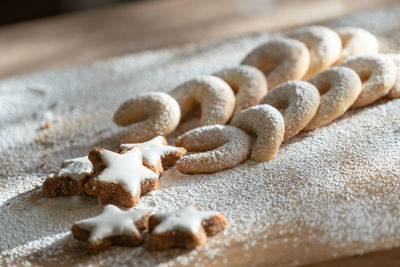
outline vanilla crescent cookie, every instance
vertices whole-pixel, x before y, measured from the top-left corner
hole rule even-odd
[[[365,54],[370,54],[377,53],[379,49],[379,43],[376,37],[369,32],[362,28],[354,27],[342,27],[334,30],[339,36],[342,42],[342,51],[340,56],[339,61],[346,59],[347,57]]]
[[[302,79],[308,70],[310,59],[310,55],[306,45],[299,41],[292,39],[281,37],[276,37],[270,39],[265,43],[257,47],[253,50],[243,59],[242,64],[253,66],[258,68],[266,74],[268,85],[270,89],[274,88],[280,84],[290,80],[298,80]]]
[[[351,107],[361,107],[372,103],[384,96],[392,89],[395,84],[397,75],[397,69],[395,64],[392,59],[380,54],[375,54],[373,55],[366,55],[351,57],[343,61],[340,66],[353,69],[359,76],[363,84],[361,93]]]
[[[304,130],[309,131],[329,123],[346,112],[355,101],[361,92],[362,88],[362,84],[360,79],[356,72],[351,69],[344,67],[334,67],[319,73],[307,81],[314,85],[319,91],[321,96],[320,99],[320,105],[317,112],[310,122],[304,127]]]
[[[190,174],[203,173],[211,173],[234,167],[248,159],[251,147],[251,141],[249,136],[243,131],[235,127],[224,125],[213,125],[211,126],[205,126],[194,129],[178,137],[175,142],[176,145],[184,147],[188,152],[197,152],[199,153],[186,154],[176,164],[178,170],[184,173]]]
[[[231,124],[243,130],[248,133],[257,135],[257,138],[253,146],[251,154],[251,159],[258,161],[267,161],[272,160],[275,156],[283,140],[285,128],[284,119],[279,111],[270,105],[265,104],[252,107],[242,111],[232,120]]]
[[[121,136],[121,143],[132,142],[141,142],[146,141],[156,136],[161,135],[165,136],[172,132],[177,126],[180,120],[180,109],[178,103],[168,94],[161,92],[152,92],[140,94],[124,102],[115,113],[114,118],[115,123],[120,126],[127,126],[132,124],[131,128],[126,133]]]
[[[211,75],[203,75],[185,82],[171,91],[170,94],[179,104],[181,111],[182,117],[199,104],[201,105],[201,116],[200,121],[201,125],[225,124],[230,118],[233,112],[235,105],[235,96],[230,86],[222,79]]]
[[[313,85],[304,81],[289,81],[277,87],[268,93],[261,101],[262,104],[268,104],[276,108],[282,112],[285,124],[285,131],[284,140],[285,140],[295,135],[305,127],[317,112],[320,102],[320,95],[317,88]]]
[[[287,37],[303,42],[307,47],[310,53],[310,62],[308,70],[303,79],[307,79],[317,73],[333,65],[339,58],[341,54],[342,46],[341,40],[337,33],[330,29],[326,27],[320,26],[310,26],[297,29],[287,34]]]
[[[239,113],[242,110],[255,105],[259,103],[263,96],[268,92],[267,83],[264,73],[257,69],[251,66],[239,65],[240,66],[224,69],[214,74],[215,76],[219,77],[229,84],[229,85],[236,94],[236,104],[234,112],[233,117]]]
[[[400,96],[400,54],[385,54],[385,56],[387,56],[393,60],[396,66],[397,70],[397,76],[395,84],[393,88],[389,91],[388,96],[391,98],[399,98]]]

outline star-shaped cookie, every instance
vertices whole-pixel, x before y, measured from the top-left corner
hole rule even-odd
[[[197,206],[192,205],[173,212],[157,214],[150,216],[149,223],[149,230],[151,234],[147,244],[147,248],[152,251],[159,250],[163,250],[172,247],[178,247],[192,249],[205,243],[207,236],[211,236],[225,229],[228,225],[228,221],[221,213],[214,211],[200,211]]]
[[[117,153],[101,148],[95,148],[90,151],[89,158],[94,167],[94,174],[85,185],[85,192],[89,195],[98,196],[101,203],[106,203],[113,200],[118,204],[127,207],[132,207],[137,204],[141,195],[153,190],[157,189],[159,175],[143,165],[141,153],[139,146],[135,146],[121,153]]]
[[[84,193],[84,185],[89,178],[93,171],[93,167],[90,161],[87,156],[66,160],[62,162],[60,171],[56,174],[52,174],[48,176],[43,184],[42,190],[43,194],[48,196],[67,195],[79,195]]]
[[[102,213],[94,217],[77,222],[72,226],[71,231],[74,237],[77,239],[88,242],[88,249],[89,253],[97,253],[113,245],[132,246],[136,246],[142,243],[143,238],[140,232],[148,228],[149,213],[144,210],[128,210],[124,211],[113,205],[106,205]]]
[[[143,164],[158,174],[160,174],[163,172],[163,168],[167,169],[169,167],[174,165],[176,161],[180,159],[187,151],[182,147],[169,146],[166,139],[162,136],[158,136],[150,140],[142,143],[131,143],[121,144],[120,148],[122,151],[131,148],[136,145],[139,146],[142,152]]]

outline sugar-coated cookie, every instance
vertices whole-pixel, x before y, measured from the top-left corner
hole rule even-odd
[[[252,148],[251,159],[262,162],[272,160],[275,156],[283,140],[285,128],[284,119],[279,111],[270,105],[262,104],[246,109],[241,112],[232,120],[231,124],[239,128],[252,135],[256,135],[257,138]]]
[[[224,125],[213,125],[211,126],[205,126],[194,129],[178,137],[175,142],[177,146],[181,146],[190,152],[196,152],[184,155],[181,159],[176,162],[177,169],[183,173],[191,174],[202,173],[211,173],[234,167],[248,159],[251,147],[251,141],[249,136],[243,131],[235,127]]]
[[[150,140],[142,143],[131,143],[121,144],[120,147],[123,150],[129,149],[135,146],[139,146],[141,150],[142,154],[143,164],[158,174],[162,173],[164,168],[167,168],[174,165],[187,151],[182,147],[169,146],[166,139],[162,136],[158,136]]]
[[[143,142],[159,135],[166,136],[172,132],[177,126],[180,120],[180,109],[178,103],[168,94],[161,92],[152,92],[140,94],[124,102],[114,114],[114,122],[120,126],[130,126],[130,129],[126,133],[121,136],[121,143],[134,142]]]
[[[344,67],[334,67],[319,73],[307,81],[314,85],[319,91],[321,96],[320,99],[320,104],[317,112],[308,124],[304,128],[305,131],[309,131],[327,124],[344,114],[351,106],[355,101],[361,92],[362,88],[362,83],[357,73],[351,69]]]
[[[257,47],[253,50],[244,58],[241,64],[253,66],[258,68],[266,74],[269,90],[273,89],[280,84],[290,80],[298,80],[302,79],[308,70],[310,59],[310,55],[306,45],[299,41],[292,39],[281,37],[275,37],[277,38],[272,38],[263,44]]]
[[[339,66],[351,68],[358,74],[363,84],[361,93],[351,107],[361,107],[372,103],[384,96],[392,89],[395,84],[397,75],[397,69],[395,64],[392,59],[380,54],[373,54],[371,55],[364,55],[351,57],[343,61]]]
[[[285,131],[284,140],[285,140],[295,135],[303,129],[315,115],[318,109],[320,102],[320,95],[317,88],[313,85],[304,81],[290,81],[280,85],[266,95],[261,101],[262,104],[268,104],[276,108],[282,112],[285,124]]]
[[[342,42],[342,49],[341,56],[338,61],[341,61],[351,56],[355,56],[360,55],[377,53],[379,49],[379,43],[376,37],[365,29],[357,27],[341,27],[334,30],[339,36]]]
[[[164,250],[173,247],[192,249],[205,243],[208,236],[212,236],[228,227],[228,222],[224,215],[218,212],[212,211],[200,211],[197,206],[188,206],[177,211],[152,215],[149,220],[149,231],[151,234],[147,244],[147,248],[152,251]]]
[[[397,70],[397,76],[395,84],[391,90],[389,91],[388,96],[391,98],[399,98],[400,96],[400,54],[385,54],[383,55],[387,56],[393,60],[396,66]]]
[[[100,148],[95,148],[90,151],[89,158],[94,167],[94,174],[85,185],[85,192],[89,195],[98,196],[101,203],[105,203],[113,201],[120,205],[127,207],[134,207],[138,202],[141,194],[144,194],[157,188],[159,175],[143,165],[141,152],[139,146],[135,146],[121,154]]]
[[[260,70],[254,67],[245,65],[240,65],[238,66],[224,69],[214,74],[215,76],[219,77],[229,84],[229,85],[236,94],[236,103],[234,112],[232,116],[234,117],[236,115],[242,110],[255,105],[259,103],[263,96],[268,92],[267,83],[265,76]]]
[[[42,189],[43,194],[47,196],[68,195],[79,195],[84,193],[84,184],[89,178],[92,173],[93,169],[92,163],[90,161],[87,156],[66,160],[62,162],[60,171],[56,174],[52,174],[48,176],[43,184]]]
[[[339,58],[341,56],[342,46],[341,40],[337,33],[330,29],[326,27],[320,26],[310,26],[297,29],[287,34],[287,37],[295,39],[302,42],[306,45],[309,50],[310,54],[310,64],[308,70],[303,79],[307,79],[317,73],[333,65]]]
[[[106,205],[102,213],[94,217],[79,221],[72,225],[71,232],[75,238],[82,241],[87,241],[89,253],[97,253],[108,248],[112,245],[131,246],[136,246],[142,244],[143,238],[140,231],[148,230],[148,222],[150,214],[144,210],[122,210],[113,205]]]
[[[203,127],[205,125],[224,124],[231,118],[235,105],[235,96],[230,86],[225,81],[218,77],[209,75],[203,75],[185,82],[174,89],[170,93],[172,97],[176,99],[181,109],[182,117],[198,105],[200,105],[201,109],[200,123]]]

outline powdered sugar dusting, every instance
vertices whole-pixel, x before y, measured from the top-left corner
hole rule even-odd
[[[222,68],[237,65],[249,51],[267,39],[268,35],[258,35],[210,45],[193,45],[180,50],[150,52],[113,59],[88,66],[9,79],[0,82],[1,107],[13,105],[2,95],[19,94],[18,99],[27,99],[26,89],[29,84],[42,89],[47,93],[34,95],[41,101],[21,101],[8,116],[2,115],[0,127],[0,240],[5,241],[0,243],[0,265],[60,265],[64,264],[87,265],[132,265],[151,266],[196,265],[240,263],[252,260],[253,264],[306,263],[366,252],[400,245],[400,200],[398,196],[400,169],[400,99],[383,100],[372,106],[349,111],[339,119],[328,125],[306,134],[302,133],[283,143],[274,160],[262,163],[248,161],[233,169],[206,175],[184,175],[173,169],[166,171],[160,179],[160,188],[142,197],[138,207],[154,212],[167,212],[195,203],[203,210],[216,210],[222,212],[230,222],[230,227],[224,232],[208,239],[207,245],[192,251],[174,249],[150,254],[144,247],[132,248],[114,247],[95,256],[87,256],[85,244],[72,239],[69,230],[74,222],[99,214],[102,209],[93,197],[69,197],[43,198],[38,187],[48,173],[57,169],[62,160],[87,154],[94,145],[117,149],[121,130],[112,123],[113,111],[130,95],[149,90],[169,91],[180,83],[199,74],[212,73]],[[400,39],[400,33],[385,25],[398,25],[399,7],[346,17],[329,24],[337,26],[351,25],[365,27],[377,36],[385,51],[395,53]],[[52,129],[42,129],[43,116],[48,111],[53,115],[45,118],[53,123]],[[40,168],[41,160],[48,164]]]

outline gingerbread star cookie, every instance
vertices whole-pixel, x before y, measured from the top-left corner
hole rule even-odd
[[[121,153],[117,153],[101,148],[95,148],[90,151],[89,158],[94,167],[94,174],[85,185],[85,192],[89,195],[98,196],[101,203],[106,203],[113,200],[118,204],[127,207],[132,207],[137,204],[141,195],[153,190],[157,189],[159,175],[143,165],[141,151],[138,145],[133,147]]]
[[[130,144],[132,143],[123,144],[122,143],[120,147],[122,151],[131,148],[136,145],[139,146],[142,152],[143,164],[158,174],[160,174],[163,172],[163,168],[167,169],[169,167],[174,165],[176,161],[180,159],[187,151],[182,147],[169,146],[166,139],[162,136],[158,136],[150,140],[142,143],[138,143]]]
[[[146,247],[151,251],[162,250],[172,247],[177,247],[191,249],[204,244],[206,241],[207,236],[211,236],[225,229],[228,225],[228,221],[221,213],[213,211],[200,211],[195,204],[173,212],[152,215],[149,220],[149,230],[151,234]]]
[[[136,246],[142,243],[143,238],[140,232],[148,228],[149,213],[144,210],[128,210],[124,211],[113,205],[106,205],[102,213],[94,217],[77,222],[72,226],[71,231],[73,235],[76,239],[88,242],[88,249],[89,253],[97,253],[113,245],[130,246]]]
[[[48,196],[67,195],[79,195],[84,193],[84,184],[89,178],[92,173],[93,166],[87,156],[81,157],[63,161],[61,165],[61,170],[56,174],[52,174],[48,176],[43,184],[42,189],[43,194]]]

